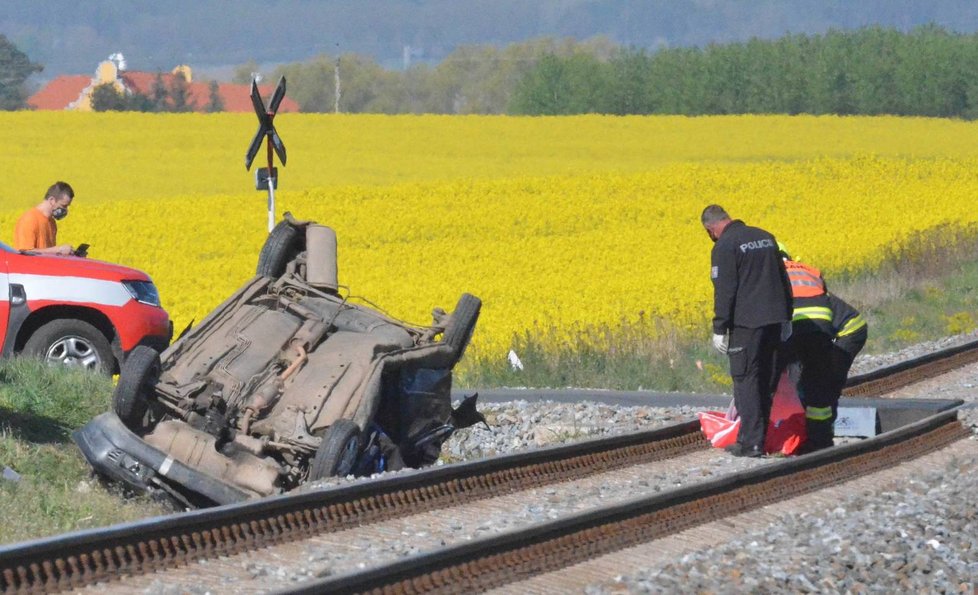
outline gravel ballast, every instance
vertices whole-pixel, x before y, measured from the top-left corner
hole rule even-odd
[[[787,510],[767,525],[746,528],[741,532],[679,554],[659,553],[648,556],[641,566],[575,587],[580,592],[596,594],[628,592],[641,593],[841,592],[864,593],[919,592],[972,593],[978,572],[978,443],[973,434],[959,456],[947,457],[901,481],[882,482],[832,500],[830,505]],[[565,403],[518,400],[502,403],[483,403],[479,408],[488,418],[491,429],[479,425],[458,432],[444,444],[441,464],[507,454],[533,448],[664,426],[694,419],[702,407],[617,406],[592,402]],[[306,570],[285,569],[283,564],[256,552],[239,562],[246,571],[267,577],[282,588],[321,576],[350,571],[337,558],[353,554],[364,560],[396,559],[427,551],[441,543],[478,539],[529,524],[546,522],[572,513],[590,500],[599,501],[641,488],[666,491],[683,481],[664,473],[624,489],[611,479],[583,494],[550,486],[544,490],[549,502],[543,507],[527,506],[520,516],[494,525],[491,514],[474,523],[455,522],[443,533],[431,526],[410,528],[391,525],[384,539],[309,549]],[[902,397],[960,399],[977,404],[978,363],[907,391]],[[964,335],[880,356],[860,357],[852,372],[860,373],[975,339],[974,335]],[[734,471],[749,461],[731,458],[709,465],[700,463],[700,474],[713,475],[716,464]],[[974,432],[978,431],[978,407],[962,410],[960,417]],[[168,593],[178,586],[155,583],[146,592]],[[370,480],[337,478],[328,484]],[[503,591],[519,592],[519,584]],[[520,506],[509,502],[509,513]]]
[[[969,404],[958,416],[974,432],[965,455],[951,457],[943,466],[925,471],[915,477],[847,496],[832,507],[786,513],[775,523],[750,531],[740,537],[670,559],[649,560],[647,569],[580,588],[588,594],[631,592],[638,593],[846,592],[855,593],[932,592],[943,593],[973,593],[978,585],[978,439],[978,365],[972,365],[947,375],[900,391],[899,397],[961,399]],[[859,374],[977,339],[973,333],[912,346],[895,353],[858,357],[851,374]],[[618,410],[612,423],[603,423],[586,412],[576,421],[592,423],[598,433],[625,427],[643,408],[624,408],[636,411]],[[566,406],[540,404],[540,414],[545,420]],[[593,411],[599,418],[604,411],[599,405]],[[578,412],[587,407],[575,405]]]

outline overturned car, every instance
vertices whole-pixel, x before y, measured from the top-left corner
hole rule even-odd
[[[442,442],[456,429],[484,420],[476,410],[474,394],[453,411],[450,396],[453,366],[460,360],[472,335],[482,304],[477,297],[463,293],[451,315],[435,308],[432,325],[420,328],[393,319],[375,309],[348,301],[336,279],[336,234],[326,226],[294,220],[288,213],[268,237],[259,256],[257,274],[193,328],[189,329],[161,354],[149,348],[137,348],[124,363],[113,397],[113,411],[100,415],[72,436],[97,473],[137,489],[168,495],[187,507],[221,504],[288,491],[304,483],[335,475],[359,474],[431,464],[438,458]]]

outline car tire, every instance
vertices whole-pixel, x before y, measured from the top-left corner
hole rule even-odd
[[[83,368],[109,375],[114,371],[116,362],[108,339],[93,325],[78,319],[57,319],[44,324],[33,333],[27,341],[23,349],[23,354],[41,358],[50,363]]]
[[[459,300],[444,331],[442,341],[453,349],[455,363],[461,359],[471,339],[481,309],[482,301],[478,297],[464,292]]]
[[[273,278],[282,275],[289,261],[295,258],[301,250],[301,231],[287,221],[281,221],[270,232],[260,252],[257,265],[256,274]]]
[[[348,419],[340,419],[326,429],[315,455],[310,464],[309,477],[310,481],[336,476],[345,476],[352,473],[360,453],[360,430],[356,423]]]
[[[113,394],[112,403],[114,411],[127,427],[137,428],[141,425],[149,406],[153,388],[158,381],[161,371],[160,353],[149,347],[141,345],[132,350],[122,366],[118,382]]]

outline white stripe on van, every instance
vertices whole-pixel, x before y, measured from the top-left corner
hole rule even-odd
[[[80,277],[9,273],[9,284],[18,284],[23,285],[28,302],[41,300],[71,303],[91,303],[109,306],[122,306],[133,298],[120,282]],[[6,290],[2,299],[9,300],[9,290]]]

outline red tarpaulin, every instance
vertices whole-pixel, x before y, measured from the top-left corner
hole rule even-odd
[[[794,386],[785,371],[780,380],[774,398],[765,443],[765,453],[770,454],[779,452],[785,455],[795,454],[806,438],[805,410],[801,403]],[[714,447],[721,448],[735,444],[741,421],[731,406],[731,413],[716,411],[698,412],[702,431]]]

